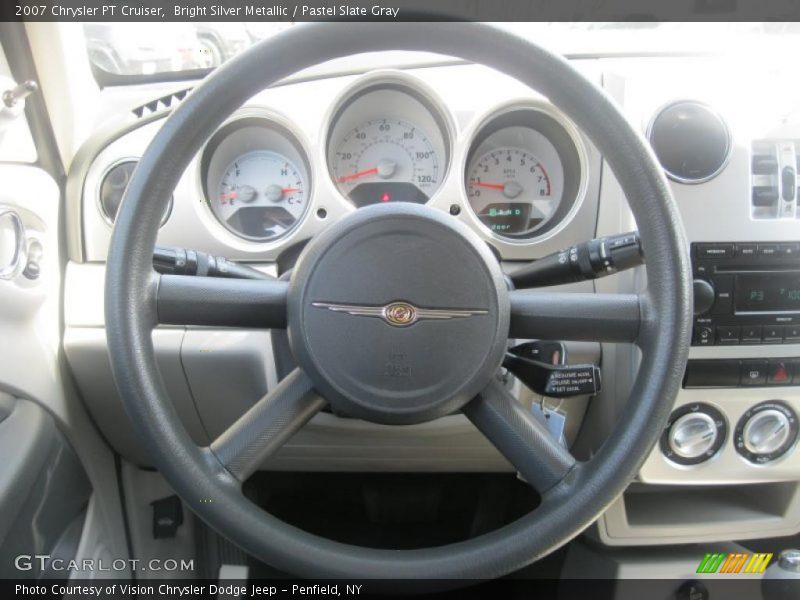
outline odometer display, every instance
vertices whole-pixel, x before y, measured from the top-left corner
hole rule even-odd
[[[524,203],[495,203],[487,206],[478,216],[492,231],[500,233],[512,233],[522,231],[526,229],[531,221],[530,214],[532,205]]]

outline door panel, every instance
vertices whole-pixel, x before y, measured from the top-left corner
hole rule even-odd
[[[39,563],[26,560],[22,564],[32,568],[19,571],[16,556],[45,555],[67,559],[75,558],[87,512],[92,490],[84,470],[75,454],[56,427],[52,416],[34,402],[13,398],[12,412],[0,423],[0,453],[4,458],[0,474],[0,555],[8,559],[0,562],[0,578],[39,578],[51,574],[39,567]],[[53,571],[54,576],[64,575]]]
[[[0,262],[11,263],[18,240],[23,246],[23,264],[4,270],[0,263],[0,457],[0,566],[0,577],[43,577],[37,569],[20,571],[14,566],[15,556],[66,552],[80,559],[95,557],[99,540],[114,558],[127,558],[127,554],[114,456],[89,419],[64,367],[62,346],[61,293],[62,270],[59,233],[60,188],[44,170],[32,165],[0,164],[0,216],[0,233]],[[95,544],[86,544],[84,532],[90,531]],[[11,223],[20,220],[22,230]]]

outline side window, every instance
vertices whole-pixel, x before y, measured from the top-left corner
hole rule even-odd
[[[4,92],[13,89],[17,84],[13,79],[8,66],[4,52],[0,48],[0,162],[13,162],[34,163],[37,159],[37,153],[24,112],[24,100],[14,103],[3,98]]]

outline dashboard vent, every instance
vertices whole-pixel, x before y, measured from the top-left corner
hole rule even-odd
[[[125,193],[128,184],[138,163],[137,159],[132,158],[121,160],[109,166],[102,177],[99,192],[98,204],[104,218],[109,225],[113,225]],[[171,198],[162,217],[161,226],[166,222],[170,215],[173,203],[173,198]]]
[[[752,213],[754,219],[795,219],[800,218],[798,210],[798,196],[800,189],[797,174],[800,169],[800,140],[760,140],[753,142],[751,163]]]
[[[143,118],[172,107],[176,105],[186,97],[191,90],[190,87],[156,99],[135,108],[132,111],[136,118]]]
[[[727,165],[732,149],[732,140],[727,124],[715,110],[702,102],[691,100],[682,100],[669,104],[658,111],[648,126],[647,137],[667,176],[674,181],[685,184],[698,184],[706,182],[717,176]]]

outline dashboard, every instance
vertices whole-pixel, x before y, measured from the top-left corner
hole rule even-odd
[[[592,234],[589,219],[581,219],[579,208],[587,198],[594,166],[596,190],[600,157],[573,124],[544,99],[506,78],[498,92],[473,105],[468,121],[444,88],[430,84],[429,71],[376,70],[358,76],[306,84],[313,98],[295,98],[287,105],[280,101],[284,87],[265,92],[235,112],[208,141],[177,188],[162,229],[163,243],[205,248],[238,260],[270,261],[346,213],[371,204],[404,201],[439,207],[467,224],[495,247],[500,256],[513,260],[524,258],[532,246],[545,243],[567,228],[575,241]],[[145,124],[103,149],[87,169],[83,188],[85,196],[97,199],[82,214],[84,232],[82,253],[88,261],[103,260],[115,213],[125,186],[157,123]]]
[[[761,64],[743,84],[738,65],[710,57],[573,58],[573,65],[603,88],[648,141],[667,175],[686,230],[694,269],[696,297],[704,302],[695,316],[689,371],[665,434],[643,464],[637,482],[599,520],[594,534],[608,545],[691,543],[793,533],[800,530],[800,457],[797,421],[800,410],[800,350],[797,275],[800,271],[800,212],[797,199],[800,164],[800,94],[764,94],[781,76]],[[439,62],[424,66],[372,70],[286,82],[254,96],[217,130],[181,177],[164,217],[158,243],[200,250],[276,273],[283,259],[342,216],[369,204],[401,201],[425,204],[467,224],[492,247],[506,271],[592,238],[637,228],[614,175],[582,132],[547,99],[502,74],[478,65]],[[70,243],[65,296],[65,351],[82,393],[99,426],[125,458],[145,465],[148,460],[127,428],[107,365],[102,304],[104,266],[115,213],[135,164],[173,106],[188,92],[174,84],[156,89],[110,130],[101,130],[83,148],[70,173],[67,222]],[[322,412],[264,467],[280,470],[508,471],[509,465],[459,414],[409,428],[387,428]],[[280,378],[280,355],[268,332],[164,327],[155,332],[154,341],[165,381],[190,434],[201,444],[215,437]],[[624,406],[640,358],[633,346],[570,343],[570,362],[603,365],[603,392],[568,400],[555,408],[565,416],[565,438],[578,454],[594,452]],[[640,269],[600,280],[564,286],[558,291],[632,292],[645,287],[645,273]],[[548,401],[509,381],[520,402],[531,407]]]

